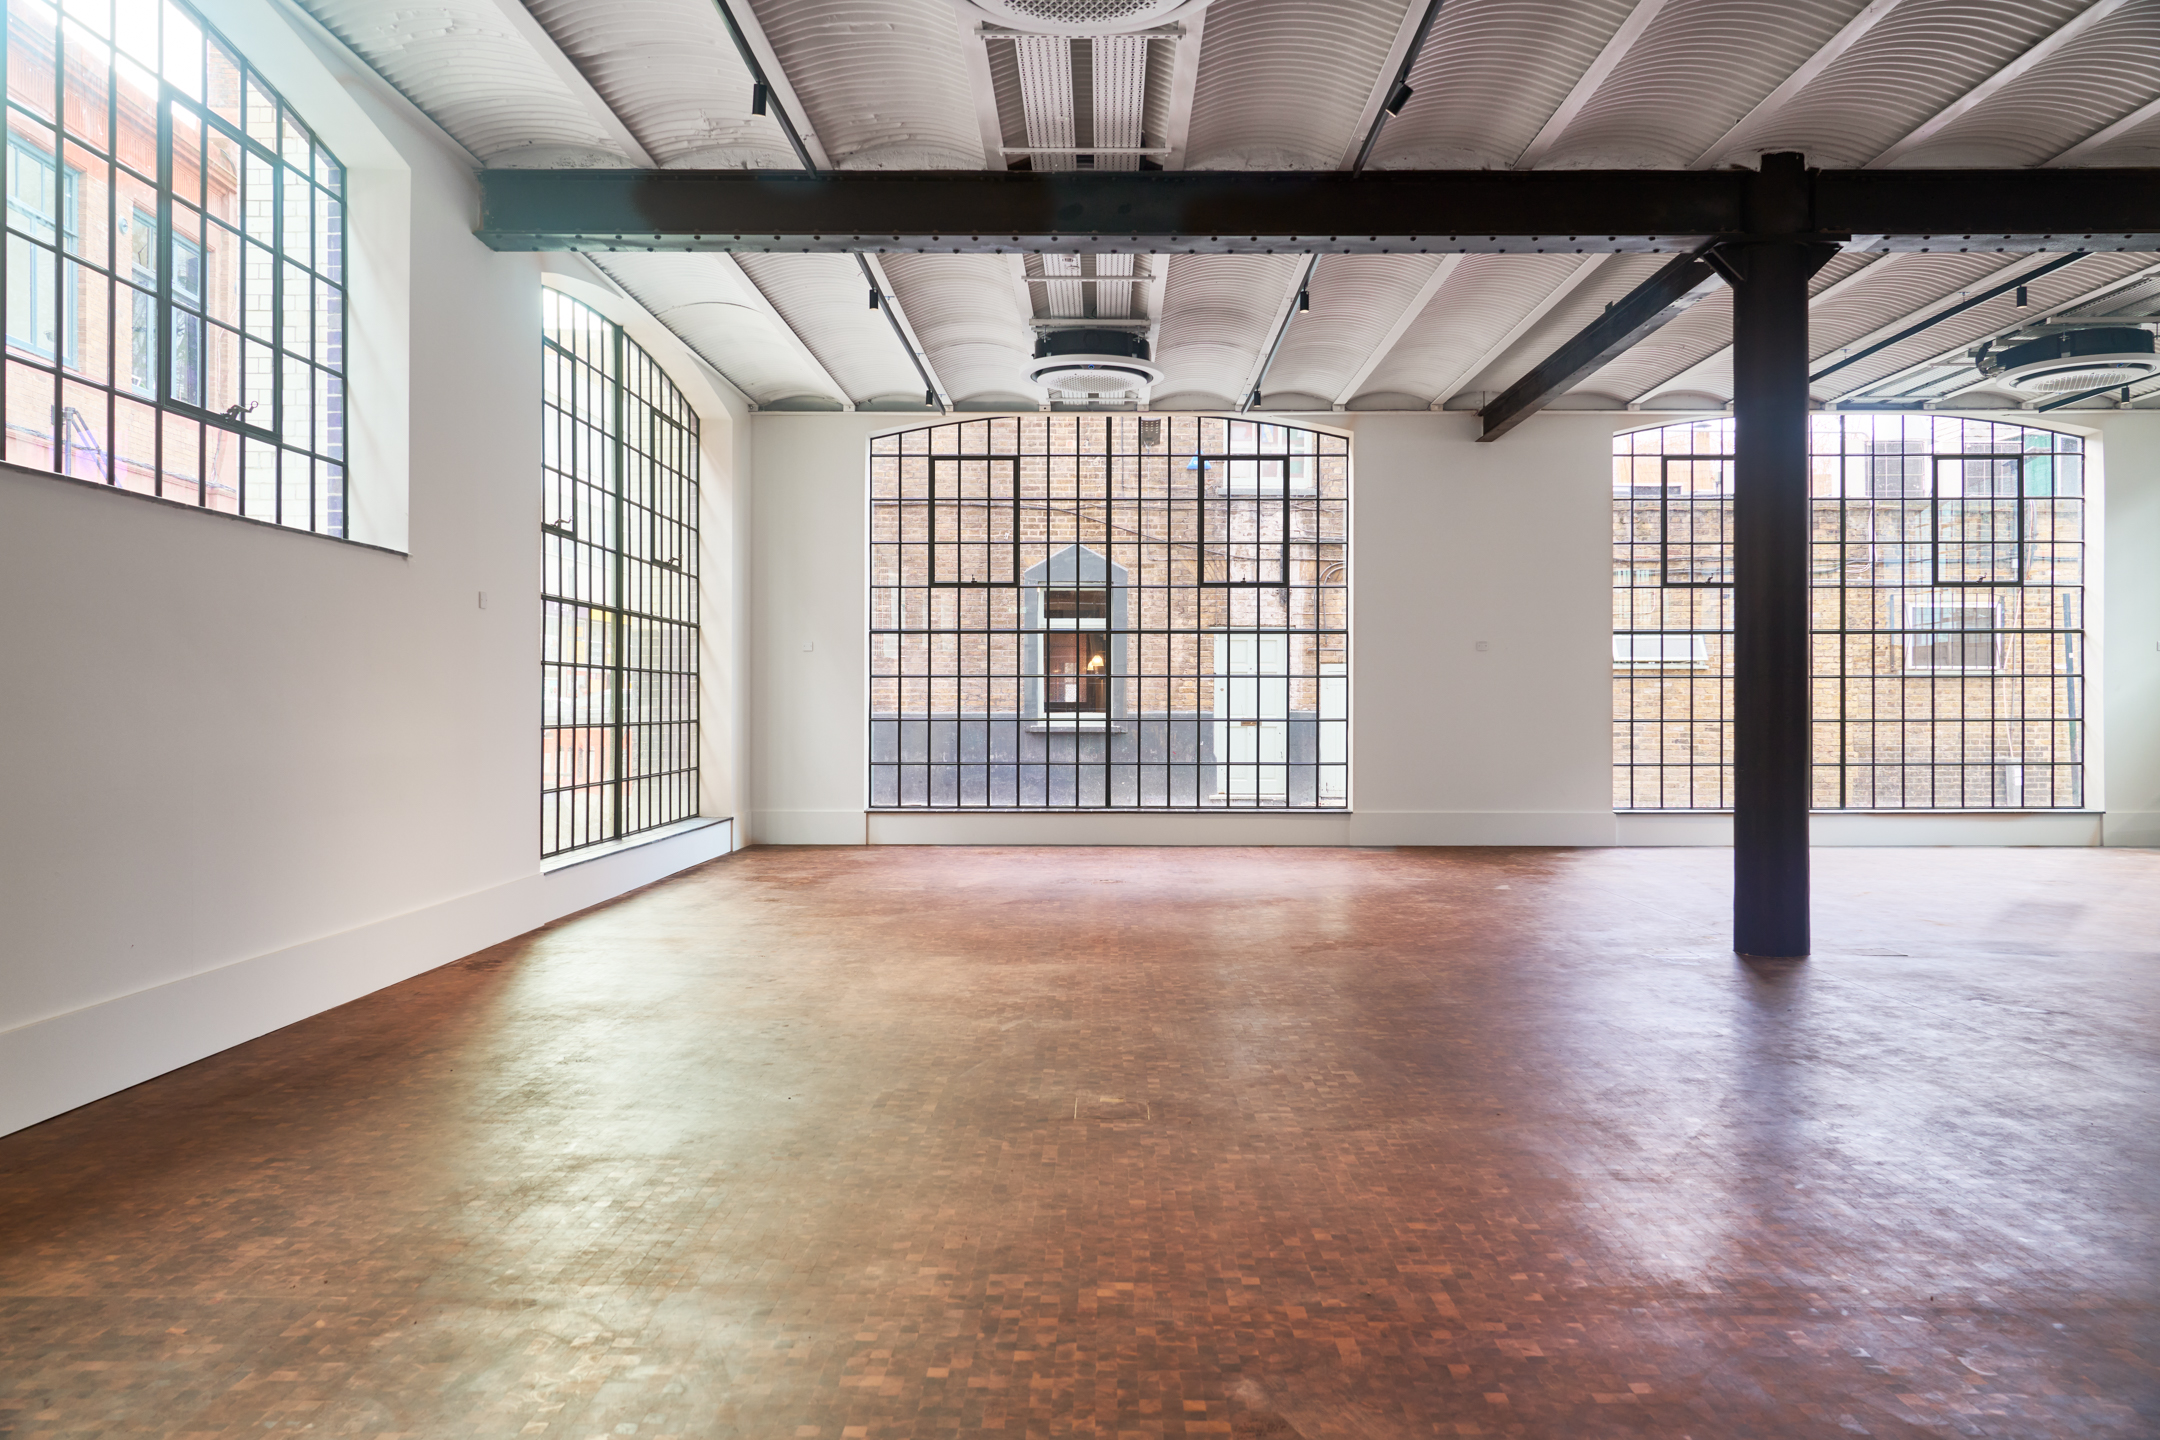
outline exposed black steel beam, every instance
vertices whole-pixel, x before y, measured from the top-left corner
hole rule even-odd
[[[1202,253],[1675,252],[1746,234],[1745,201],[1754,171],[1000,172],[899,172],[484,170],[482,240],[500,250],[636,250]],[[1804,177],[1812,208],[1805,239],[1849,241],[1855,248],[1966,251],[2160,250],[2160,169],[1990,171],[1822,171]]]
[[[1705,255],[1687,254],[1675,258],[1621,299],[1609,305],[1603,314],[1479,411],[1483,426],[1479,441],[1495,441],[1588,374],[1684,313],[1717,286],[1720,276]]]
[[[2011,291],[2025,286],[2035,279],[2086,258],[2087,252],[2075,251],[2027,271],[1900,330],[1891,336],[1843,357],[1809,376],[1810,381],[1816,381],[1941,323],[1946,320]]]

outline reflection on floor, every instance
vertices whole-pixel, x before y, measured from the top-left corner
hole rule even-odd
[[[1821,851],[1820,956],[1805,965],[1747,969],[1722,951],[1725,856],[1718,851],[758,850],[695,871],[0,1142],[0,1434],[656,1437],[1227,1436],[2122,1436],[2160,1433],[2153,1325],[2160,1186],[2160,853],[2114,851]]]

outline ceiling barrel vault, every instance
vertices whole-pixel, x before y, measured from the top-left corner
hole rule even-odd
[[[1739,210],[1761,156],[1797,152],[1815,169],[1815,227],[1835,249],[1809,284],[1815,404],[1920,409],[2160,404],[2160,375],[2112,371],[2128,383],[2067,398],[1997,357],[2160,325],[2160,0],[1125,0],[297,0],[483,166],[487,240],[503,248],[578,250],[761,408],[900,411],[1082,409],[1337,411],[1481,409],[1533,382],[1545,407],[1721,410],[1733,400],[1731,296],[1715,278],[1645,326],[1588,333],[1674,257],[1745,229]],[[1994,219],[1981,225],[1967,202],[1982,188]]]

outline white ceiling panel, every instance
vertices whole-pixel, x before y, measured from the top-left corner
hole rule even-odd
[[[1987,165],[2007,167],[2041,165],[2133,110],[2160,91],[2160,0],[2133,0],[2110,13],[1897,160],[1900,167]],[[1999,23],[2006,8],[1997,4],[1975,7]],[[2069,0],[2058,0],[2056,5],[2031,9],[2078,8]],[[2037,41],[2039,34],[2027,31],[2021,38]]]
[[[1865,0],[1670,0],[1541,159],[1540,168],[1685,168],[1843,26]]]
[[[1025,367],[1032,354],[1033,336],[1015,286],[1008,257],[992,255],[895,254],[882,257],[882,264],[940,383],[956,405],[970,408],[1037,407],[1045,392],[1026,378]]]
[[[1406,0],[1222,0],[1208,9],[1186,155],[1186,169],[1333,169],[1358,138],[1357,123],[1405,16]]]
[[[952,0],[763,0],[753,11],[834,166],[845,169],[980,169],[983,145],[973,107],[961,18]]]
[[[1477,363],[1538,301],[1580,267],[1597,258],[1569,255],[1472,255],[1465,256],[1362,386],[1366,395],[1403,397],[1421,407],[1439,397],[1451,380],[1466,379]]]
[[[1506,168],[1512,165],[1633,8],[1633,0],[1452,0],[1443,6],[1409,79],[1415,93],[1401,115],[1387,120],[1370,162],[1374,168]]]
[[[2088,0],[2037,0],[2009,7],[1996,0],[1901,0],[1801,93],[1769,114],[1755,116],[1718,147],[1718,161],[1752,165],[1763,152],[1798,151],[1820,166],[1863,166],[2082,9]],[[1978,163],[2019,164],[2026,161],[1999,158]],[[1938,157],[1901,163],[1950,163]],[[2084,134],[2106,122],[2102,119],[2084,127]]]
[[[477,157],[490,166],[622,166],[632,161],[526,38],[508,14],[483,0],[415,5],[384,0],[303,0],[309,12]]]
[[[1314,272],[1309,288],[1314,309],[1294,316],[1281,350],[1263,382],[1270,404],[1278,394],[1304,394],[1331,404],[1347,384],[1368,371],[1374,350],[1381,347],[1406,309],[1422,308],[1421,289],[1443,268],[1456,268],[1461,257],[1411,256],[1325,256]]]
[[[840,388],[858,405],[920,404],[924,387],[918,372],[884,315],[868,306],[869,288],[852,256],[819,254],[747,254],[737,257],[743,271],[805,344]]]
[[[606,0],[531,0],[530,11],[658,164],[710,168],[794,168],[796,161],[775,118],[750,114],[752,82],[711,0],[637,0],[633,3],[610,3]]]
[[[624,252],[588,257],[633,299],[764,408],[840,409],[846,401],[813,357],[770,309],[764,298],[729,257],[701,254]]]
[[[1171,408],[1234,408],[1242,399],[1305,262],[1301,256],[1230,255],[1180,255],[1169,257],[1164,309],[1153,361],[1167,373],[1154,392],[1157,401]]]

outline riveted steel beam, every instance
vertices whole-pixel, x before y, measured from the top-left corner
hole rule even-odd
[[[863,172],[491,170],[483,172],[482,241],[499,250],[672,250],[1001,253],[1375,253],[1680,252],[1747,235],[1746,198],[1753,171],[1696,171],[1068,172]],[[1969,251],[2160,250],[2160,170],[1820,171],[1807,173],[1811,229],[1791,239],[1841,242],[1852,248]]]

